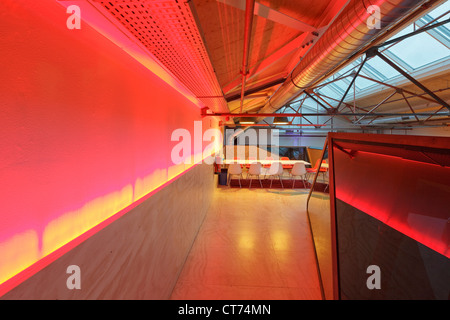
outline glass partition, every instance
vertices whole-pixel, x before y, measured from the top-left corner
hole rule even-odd
[[[333,244],[331,219],[330,210],[329,180],[328,161],[328,143],[326,139],[321,157],[311,166],[314,171],[312,177],[310,174],[311,183],[311,187],[307,202],[307,211],[312,233],[316,255],[319,275],[321,283],[323,297],[327,300],[335,299],[333,284],[333,265],[332,252]]]
[[[379,299],[388,300],[409,299],[438,299],[447,300],[450,296],[450,218],[448,202],[450,198],[450,139],[445,137],[338,133],[330,133],[322,153],[321,165],[329,153],[329,178],[321,183],[320,172],[316,170],[308,198],[307,207],[325,299]],[[321,187],[326,182],[327,189]]]

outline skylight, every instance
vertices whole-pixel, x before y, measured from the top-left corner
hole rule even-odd
[[[444,65],[448,66],[450,63],[450,31],[447,24],[446,24],[412,36],[387,47],[380,48],[380,51],[387,57],[402,69],[411,74],[418,73],[425,68],[436,69],[440,68]],[[358,98],[362,98],[365,94],[369,94],[382,85],[370,79],[385,83],[389,83],[395,86],[395,81],[400,81],[405,79],[402,75],[378,57],[376,56],[366,62],[355,82],[355,87]],[[333,101],[324,97],[331,104],[336,106],[347,89],[353,77],[344,77],[351,74],[352,70],[357,71],[363,58],[359,58],[329,78],[322,82],[321,86],[316,89],[317,94],[326,96],[336,100]],[[450,17],[450,1],[446,1],[435,9],[408,26],[391,38],[394,39],[417,30],[422,27],[446,20]],[[345,99],[350,99],[353,94],[349,94]],[[296,100],[301,102],[303,95]],[[337,81],[331,81],[341,77],[343,78]]]

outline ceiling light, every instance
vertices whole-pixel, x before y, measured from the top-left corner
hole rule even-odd
[[[290,122],[287,117],[275,117],[273,123],[274,124],[282,125],[282,124],[286,125],[291,123]]]
[[[239,123],[242,124],[255,124],[255,122],[256,122],[254,117],[242,117],[244,118],[240,118]]]

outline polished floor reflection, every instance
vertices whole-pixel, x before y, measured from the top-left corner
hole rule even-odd
[[[257,299],[278,300],[301,299],[322,299],[312,238],[306,212],[307,189],[283,190],[253,190],[222,187],[217,189],[214,201],[202,225],[172,294],[172,299]]]

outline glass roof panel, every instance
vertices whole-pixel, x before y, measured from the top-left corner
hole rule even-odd
[[[373,81],[371,81],[366,79],[362,77],[357,77],[355,81],[356,87],[360,90],[365,89],[371,86],[377,84]],[[371,77],[369,76],[368,76],[369,78]]]
[[[446,45],[450,39],[450,30],[446,24],[422,33],[417,34],[403,40],[393,45],[380,49],[380,51],[397,65],[407,72],[412,72],[437,62],[446,61],[450,61],[450,50]],[[327,102],[336,106],[348,87],[352,78],[348,77],[329,83],[327,83],[342,76],[349,75],[352,69],[356,72],[363,58],[362,56],[333,75],[321,83],[322,86],[317,88],[318,93],[330,97],[331,99],[323,97]],[[403,78],[399,73],[380,58],[376,56],[367,60],[361,71],[361,75],[379,81],[386,82],[397,77]],[[393,39],[412,32],[423,26],[445,20],[450,17],[450,1],[446,1],[441,5],[418,20],[391,37]],[[356,77],[356,86],[358,97],[360,99],[368,87],[375,88],[382,85],[361,77]],[[322,110],[314,100],[307,98],[303,105],[307,110],[315,109]],[[305,97],[302,95],[296,99],[298,108],[299,102]],[[347,101],[353,94],[352,88],[346,98]],[[431,21],[440,17],[437,21]]]
[[[355,62],[348,65],[342,69],[340,70],[338,74],[341,75],[345,76],[351,74],[351,72],[350,70],[354,69],[356,73],[357,69],[356,67],[359,63],[360,62],[356,63]]]
[[[431,16],[434,20],[435,19],[440,16],[445,14],[446,15],[441,18],[448,18],[450,11],[450,2],[448,1],[446,1],[438,7],[436,8],[427,15]]]
[[[371,69],[369,70],[379,76],[381,75],[384,79],[384,80],[392,78],[401,75],[397,71],[387,64],[387,63],[377,56],[375,56],[367,61],[366,63]]]
[[[405,39],[391,47],[388,50],[393,53],[414,69],[419,68],[439,60],[449,57],[450,53],[449,49],[438,41],[425,32],[424,32]],[[413,32],[414,30],[412,25],[406,28],[406,32]]]
[[[349,85],[349,81],[346,80],[346,78],[344,78],[327,85],[341,93],[342,94],[346,91]]]
[[[322,94],[328,97],[336,97],[337,94],[336,91],[329,87],[331,86],[327,85],[318,90],[320,94]]]

